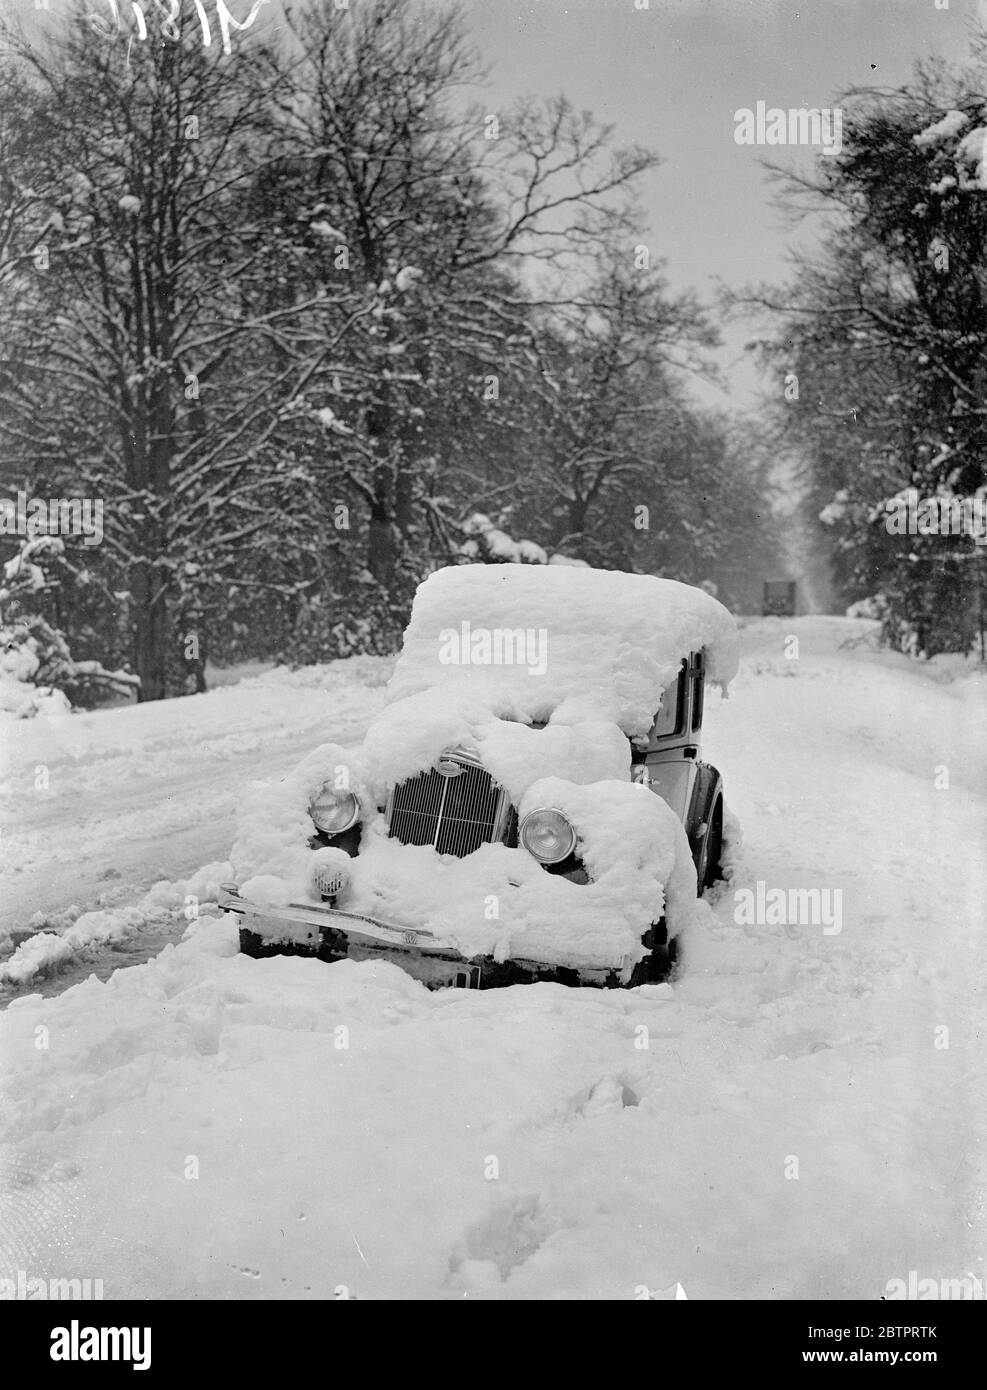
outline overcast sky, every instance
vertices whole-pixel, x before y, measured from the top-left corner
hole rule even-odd
[[[652,247],[667,260],[671,283],[711,296],[717,278],[733,286],[780,275],[792,230],[770,203],[771,191],[759,161],[767,153],[781,160],[804,157],[799,151],[736,145],[734,111],[763,101],[775,107],[831,107],[846,88],[866,84],[898,85],[909,77],[915,58],[935,54],[962,62],[978,18],[987,21],[987,0],[948,0],[948,9],[937,9],[935,0],[649,0],[647,10],[628,0],[461,0],[491,75],[482,99],[494,111],[518,94],[565,92],[575,104],[616,125],[618,138],[654,147],[665,161],[643,190]],[[731,326],[720,361],[729,381],[730,394],[703,389],[703,397],[723,404],[752,405],[758,383],[754,368],[741,351],[748,330]],[[0,0],[0,8],[17,10],[32,19],[35,0]],[[250,0],[227,0],[232,14],[245,18]],[[107,9],[105,0],[92,0],[94,11]],[[65,0],[48,0],[54,13]]]
[[[733,286],[779,275],[792,229],[771,205],[772,192],[759,161],[767,154],[784,163],[793,152],[734,143],[734,111],[763,101],[777,107],[831,107],[842,91],[863,84],[896,85],[908,79],[915,58],[935,54],[963,61],[978,17],[978,0],[949,0],[949,10],[937,10],[933,0],[652,0],[648,10],[636,10],[632,0],[465,0],[478,44],[491,66],[490,95],[564,90],[575,103],[614,123],[621,137],[655,147],[665,162],[649,180],[645,201],[656,249],[666,258],[672,284],[711,294],[717,278]],[[746,406],[754,400],[758,377],[741,350],[747,331],[740,325],[730,329],[721,363],[731,382],[731,399]],[[722,392],[704,393],[727,405]]]

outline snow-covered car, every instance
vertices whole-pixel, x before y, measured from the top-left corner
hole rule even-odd
[[[678,939],[697,912],[697,896],[717,877],[725,838],[720,773],[699,758],[705,687],[726,689],[738,665],[738,636],[731,614],[706,592],[671,580],[573,566],[468,565],[437,570],[419,587],[383,708],[358,748],[326,743],[277,783],[259,788],[242,809],[232,860],[238,883],[224,885],[223,907],[239,915],[241,950],[250,955],[311,954],[324,961],[388,958],[430,986],[486,987],[536,980],[607,986],[644,984],[668,973]]]

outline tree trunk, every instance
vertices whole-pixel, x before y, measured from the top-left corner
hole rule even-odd
[[[390,503],[386,482],[379,476],[370,512],[367,560],[368,569],[376,582],[386,589],[390,588],[393,577],[394,563],[394,541]]]
[[[166,595],[160,588],[160,582],[153,568],[144,561],[136,567],[132,588],[133,598],[133,667],[142,680],[138,695],[139,702],[163,699],[167,694],[168,613]]]

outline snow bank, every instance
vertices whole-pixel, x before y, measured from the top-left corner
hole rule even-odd
[[[68,713],[72,706],[62,691],[50,686],[38,686],[32,683],[41,663],[38,641],[31,635],[5,627],[3,635],[5,639],[0,650],[0,716],[11,716],[16,719],[31,718],[39,714],[56,715]],[[7,564],[8,578],[11,567],[21,564],[22,557],[18,556]]]
[[[71,912],[64,914],[65,924],[59,931],[39,931],[22,942],[8,959],[0,964],[0,985],[19,986],[41,974],[54,970],[92,947],[126,939],[151,923],[168,919],[179,910],[186,910],[193,921],[201,903],[217,902],[220,883],[231,876],[231,864],[222,862],[204,866],[188,879],[176,882],[160,881],[134,906],[103,909],[87,912],[74,918]]]
[[[32,718],[38,715],[65,715],[71,711],[70,702],[63,692],[54,687],[36,686],[11,678],[0,672],[0,718],[9,717],[16,719]]]
[[[256,689],[279,687],[334,690],[349,689],[354,686],[377,687],[386,684],[392,674],[394,657],[359,654],[318,664],[295,667],[279,665],[257,673],[248,671],[238,682],[247,688]],[[230,681],[222,680],[218,684],[227,685]]]

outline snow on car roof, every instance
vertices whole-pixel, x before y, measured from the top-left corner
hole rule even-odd
[[[390,701],[438,688],[475,700],[501,716],[537,720],[546,717],[566,701],[593,707],[631,733],[651,723],[661,692],[675,678],[683,655],[705,648],[708,679],[724,688],[737,672],[740,644],[734,620],[726,608],[704,590],[668,579],[584,567],[519,565],[463,565],[437,570],[419,587],[389,690]]]

